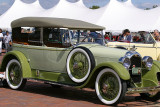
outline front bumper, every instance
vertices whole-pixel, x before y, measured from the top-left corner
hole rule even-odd
[[[130,94],[139,93],[145,93],[152,92],[156,92],[160,91],[160,86],[156,86],[158,87],[152,87],[138,88],[128,88],[126,94]]]

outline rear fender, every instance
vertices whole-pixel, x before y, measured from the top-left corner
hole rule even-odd
[[[31,75],[31,69],[27,59],[24,54],[19,51],[12,51],[10,52],[9,52],[3,57],[1,67],[1,71],[4,72],[5,72],[6,68],[7,65],[9,61],[13,59],[17,59],[20,63],[22,68],[23,78],[31,78],[32,73]]]

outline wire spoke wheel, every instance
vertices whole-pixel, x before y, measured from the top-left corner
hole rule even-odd
[[[69,65],[71,69],[71,73],[76,79],[80,79],[84,78],[87,73],[89,65],[88,61],[86,57],[83,53],[79,52],[76,53],[75,52],[71,58],[70,63],[70,65]]]
[[[23,79],[21,66],[19,62],[20,61],[15,60],[17,59],[13,59],[7,64],[6,71],[6,80],[10,88],[20,90],[25,86],[27,80],[25,79]]]
[[[21,70],[20,66],[16,63],[12,63],[9,67],[8,71],[9,69],[8,74],[10,83],[15,86],[19,84],[21,81],[22,74],[20,73],[22,73]]]
[[[67,61],[67,71],[69,76],[73,81],[77,83],[81,83],[85,81],[88,77],[91,71],[94,67],[95,65],[94,58],[90,51],[88,49],[84,48],[80,47],[82,48],[76,48],[71,51],[68,56]]]
[[[126,82],[120,79],[120,78],[117,73],[113,70],[108,68],[101,70],[96,79],[95,85],[96,93],[99,99],[105,104],[110,105],[114,105],[120,102],[125,95],[126,89],[127,89]]]
[[[109,101],[110,101],[116,98],[117,94],[118,96],[119,88],[118,79],[111,73],[104,73],[101,77],[99,81],[99,86],[100,94],[101,94],[103,98]]]

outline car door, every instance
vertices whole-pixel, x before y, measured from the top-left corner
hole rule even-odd
[[[41,38],[42,28],[29,28],[32,29],[32,30],[33,31],[29,32],[28,43],[29,43],[27,51],[28,53],[28,60],[31,67],[31,69],[40,70],[44,69],[43,68],[43,62],[44,64],[43,59],[44,61],[43,57],[42,42]]]
[[[53,48],[45,47],[44,50],[44,63],[45,61],[44,66],[45,71],[60,72],[66,72],[66,60],[69,53],[71,49],[69,48],[60,48],[56,47],[58,48]]]
[[[71,49],[70,46],[65,45],[67,44],[63,44],[63,40],[68,39],[66,38],[64,39],[64,34],[65,34],[63,30],[50,28],[44,28],[43,36],[44,38],[44,46],[43,50],[44,56],[44,69],[45,71],[60,72],[65,72],[66,70],[66,60],[69,53]]]

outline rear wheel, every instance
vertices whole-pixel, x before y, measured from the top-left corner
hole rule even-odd
[[[17,59],[12,59],[12,61],[11,59],[7,65],[6,70],[6,80],[8,84],[8,86],[12,89],[19,90],[23,89],[25,85],[27,80],[25,79],[23,79],[21,66],[19,62],[20,61],[15,60]]]
[[[100,72],[97,77],[96,80],[95,85],[96,93],[101,102],[105,103],[103,104],[111,105],[115,105],[119,103],[125,95],[126,89],[127,89],[126,82],[120,79],[120,78],[117,73],[114,70],[107,68],[100,71]]]
[[[140,94],[142,99],[150,101],[156,101],[160,99],[160,92],[152,92],[148,93],[142,93]]]

